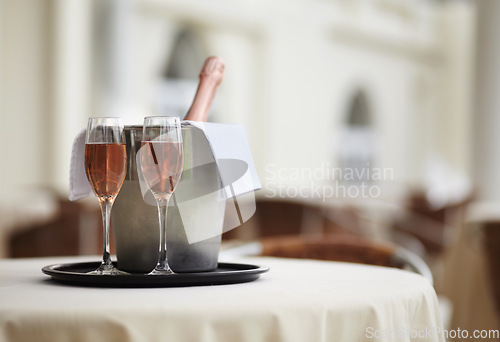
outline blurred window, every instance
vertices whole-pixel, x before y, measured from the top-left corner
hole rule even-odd
[[[194,31],[187,29],[183,29],[178,33],[177,37],[167,61],[161,80],[158,85],[156,90],[155,101],[157,112],[161,115],[174,115],[178,116],[182,119],[189,109],[195,94],[198,82],[198,74],[203,64],[207,54],[203,45]]]
[[[373,155],[374,139],[368,99],[364,91],[359,90],[355,92],[349,102],[343,137],[341,144],[340,159],[340,165],[343,170],[343,175],[342,180],[347,183],[351,183],[358,184],[362,183],[366,184],[370,183],[369,169],[373,167]]]

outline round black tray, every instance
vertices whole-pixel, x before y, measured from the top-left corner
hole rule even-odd
[[[101,262],[81,262],[79,263],[56,264],[43,267],[42,272],[50,276],[56,281],[68,284],[88,286],[107,287],[176,287],[231,284],[241,283],[253,281],[259,278],[261,274],[267,272],[270,268],[249,264],[227,263],[219,263],[218,268],[214,271],[208,272],[186,273],[178,273],[167,275],[153,275],[132,273],[124,275],[99,275],[87,274],[99,266]]]

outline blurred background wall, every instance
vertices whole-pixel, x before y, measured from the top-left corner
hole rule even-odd
[[[354,154],[360,164],[393,169],[393,178],[381,183],[381,197],[392,200],[401,198],[409,187],[429,187],[438,180],[466,190],[472,175],[472,72],[474,52],[474,3],[469,1],[341,1],[232,1],[218,0],[207,3],[197,1],[111,0],[107,1],[1,0],[1,143],[5,146],[1,182],[4,189],[16,189],[23,185],[50,186],[63,193],[66,189],[72,138],[84,127],[89,116],[120,115],[129,123],[141,123],[143,116],[157,114],[184,115],[194,95],[198,72],[206,55],[218,55],[227,61],[226,76],[218,94],[211,119],[220,122],[239,122],[245,126],[259,173],[265,186],[275,170],[295,168],[336,168]],[[285,170],[280,185],[308,180],[290,180]],[[364,124],[353,122],[352,115],[364,117]],[[442,185],[442,197],[453,191]]]

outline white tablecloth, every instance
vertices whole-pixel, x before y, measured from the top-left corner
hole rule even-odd
[[[178,288],[164,288],[118,289],[81,287],[60,285],[41,273],[41,267],[52,263],[88,261],[89,257],[81,258],[68,257],[12,260],[0,260],[0,341],[108,341],[231,341],[301,341],[444,341],[432,330],[441,326],[435,292],[425,279],[415,274],[395,269],[346,263],[272,258],[245,258],[237,261],[270,266],[271,270],[256,281],[242,284]],[[411,335],[426,332],[427,337],[410,339]]]

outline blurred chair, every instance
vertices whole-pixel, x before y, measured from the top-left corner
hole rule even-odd
[[[9,252],[7,256],[16,258],[25,257],[62,256],[70,255],[99,254],[102,252],[102,233],[100,208],[96,205],[90,205],[81,201],[75,202],[71,202],[62,198],[58,198],[57,203],[58,207],[56,215],[52,219],[47,222],[34,223],[29,226],[18,230],[14,230],[8,241]]]
[[[433,208],[426,196],[423,192],[417,191],[410,194],[407,207],[407,211],[404,216],[394,221],[394,231],[411,235],[420,241],[424,246],[428,254],[432,257],[438,257],[443,253],[453,240],[457,234],[459,229],[459,225],[463,224],[463,219],[466,207],[472,201],[472,196],[469,196],[456,203],[451,203],[439,208]]]
[[[364,235],[364,231],[363,224],[360,219],[360,214],[359,209],[351,205],[337,205],[333,206],[322,206],[322,214],[324,222],[324,234],[331,234],[354,235],[360,236]]]
[[[330,207],[320,206],[313,203],[304,202],[293,200],[281,199],[277,200],[257,199],[256,204],[256,211],[253,217],[242,225],[222,235],[224,240],[237,239],[246,241],[275,236],[302,235],[313,235],[329,233],[348,234],[357,234],[361,231],[357,217],[356,209],[352,207]]]
[[[299,201],[285,200],[272,200],[258,199],[256,202],[256,212],[252,218],[239,227],[228,232],[223,235],[224,239],[241,239],[242,236],[247,236],[250,240],[263,237],[302,234],[304,227],[304,221],[308,210],[315,212],[319,215],[319,209],[313,208]],[[253,230],[251,234],[246,230]],[[244,238],[242,240],[249,240]]]
[[[464,224],[459,229],[457,238],[444,254],[444,261],[441,276],[435,278],[437,282],[436,290],[438,294],[446,296],[450,301],[453,307],[453,313],[450,324],[451,329],[459,328],[466,330],[491,330],[500,328],[499,312],[499,267],[498,234],[496,230],[500,228],[500,216],[499,211],[500,203],[487,201],[485,202],[474,202],[468,205]]]
[[[500,318],[500,221],[493,221],[483,223],[483,241],[487,262],[491,287],[496,309]]]
[[[408,270],[419,274],[423,276],[432,284],[433,280],[432,274],[426,264],[416,255],[403,248],[391,245],[379,243],[358,237],[345,235],[306,237],[294,236],[265,238],[260,241],[262,250],[260,254],[264,256],[269,256],[293,258],[300,258],[324,260],[348,262],[399,268]]]

